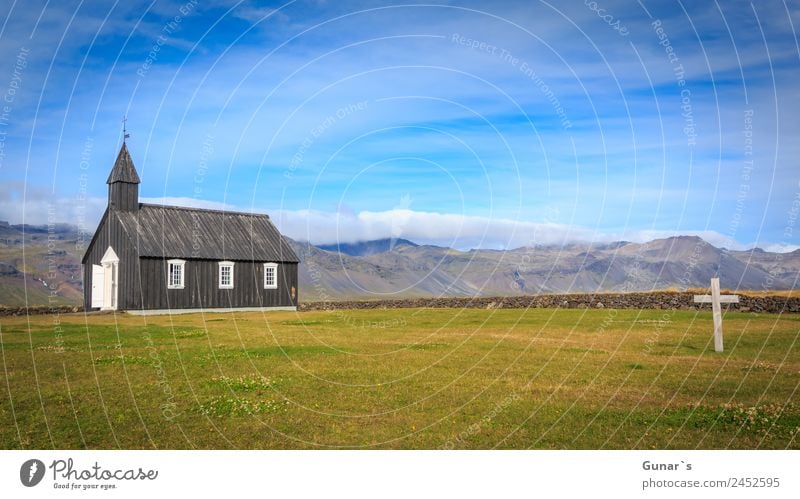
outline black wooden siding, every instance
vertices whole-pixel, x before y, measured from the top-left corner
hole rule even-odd
[[[83,260],[84,306],[86,310],[91,309],[92,265],[99,265],[108,247],[112,247],[120,260],[118,271],[118,310],[141,308],[141,287],[139,283],[139,258],[135,247],[117,218],[112,212],[107,211],[102,218],[95,235],[88,248]]]
[[[219,289],[218,276],[218,260],[187,259],[184,268],[184,289],[167,289],[168,258],[140,258],[142,283],[145,290],[143,306],[130,308],[157,309],[230,308],[243,307],[286,307],[297,306],[297,263],[279,263],[277,276],[278,282],[278,289],[263,289],[263,262],[236,261],[234,267],[234,289]],[[295,298],[290,297],[292,286],[295,290]]]
[[[138,185],[132,183],[116,182],[108,185],[109,195],[109,204],[112,209],[121,210],[131,212],[137,212],[139,208],[138,193]]]
[[[120,260],[118,274],[118,310],[257,307],[281,307],[298,306],[298,290],[297,263],[292,262],[278,263],[278,289],[263,289],[263,262],[236,261],[234,267],[234,289],[218,289],[218,260],[198,259],[186,259],[184,283],[184,289],[167,289],[167,258],[140,258],[135,245],[114,212],[109,211],[102,218],[95,236],[91,242],[83,261],[84,309],[91,310],[92,265],[99,265],[108,247],[112,247]],[[291,296],[292,286],[295,290],[295,298]]]

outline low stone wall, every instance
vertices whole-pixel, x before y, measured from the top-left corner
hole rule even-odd
[[[693,303],[693,293],[663,292],[637,293],[565,294],[504,297],[448,298],[417,298],[413,299],[318,302],[301,303],[297,310],[305,311],[352,309],[413,308],[578,308],[647,309],[711,310],[711,306],[707,304],[701,305]],[[771,313],[800,313],[800,297],[761,296],[757,297],[740,295],[740,304],[723,305],[724,309],[748,312]],[[82,306],[35,306],[33,307],[0,307],[0,316],[9,316],[76,313],[84,311]]]
[[[693,293],[663,292],[640,293],[565,294],[505,297],[447,298],[426,298],[387,300],[377,300],[301,303],[297,310],[303,311],[349,309],[410,308],[482,308],[486,309],[503,308],[601,308],[624,309],[675,309],[686,310],[711,309],[710,305],[694,304]],[[789,298],[776,296],[756,297],[740,295],[740,304],[723,305],[726,309],[747,312],[773,313],[800,312],[800,298],[796,297]]]
[[[58,305],[60,306],[42,306],[20,307],[12,307],[0,306],[0,316],[17,316],[32,315],[55,314],[61,314],[82,312],[84,307],[78,306]]]

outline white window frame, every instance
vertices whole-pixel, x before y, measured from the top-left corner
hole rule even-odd
[[[234,289],[234,268],[235,262],[229,261],[222,261],[218,263],[218,285],[219,289]],[[230,284],[223,284],[223,268],[230,268]]]
[[[167,289],[184,289],[185,281],[185,265],[186,261],[181,259],[171,259],[166,262],[168,263],[167,270]],[[173,265],[177,265],[180,270],[179,272],[180,282],[174,285],[172,281],[171,271]]]
[[[278,289],[278,263],[264,263],[263,278],[264,289]],[[267,269],[273,269],[273,283],[270,285],[268,285],[267,280]]]

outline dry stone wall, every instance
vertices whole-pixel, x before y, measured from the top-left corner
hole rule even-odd
[[[420,298],[410,299],[320,302],[301,303],[299,310],[373,309],[386,308],[483,308],[487,309],[502,308],[601,308],[624,309],[673,309],[686,310],[711,309],[710,305],[694,304],[692,293],[662,292],[643,293],[564,294],[505,297],[447,298]],[[764,296],[756,297],[740,295],[740,304],[722,305],[728,310],[737,310],[745,312],[776,313],[800,313],[800,298],[796,297]]]
[[[20,307],[12,307],[0,306],[0,316],[13,316],[36,315],[50,314],[57,315],[69,313],[83,312],[83,308],[79,306],[72,306],[60,305],[58,306],[42,306]]]
[[[645,293],[562,294],[506,297],[444,298],[417,298],[411,299],[311,302],[301,303],[298,309],[302,311],[353,309],[411,308],[577,308],[646,309],[710,310],[710,305],[700,305],[693,303],[693,294],[673,292],[651,292]],[[800,313],[800,297],[762,296],[757,297],[740,295],[740,304],[722,305],[725,309],[747,312],[770,313]],[[36,306],[34,307],[0,307],[0,316],[79,313],[83,311],[82,307],[72,306],[60,306],[54,307]]]

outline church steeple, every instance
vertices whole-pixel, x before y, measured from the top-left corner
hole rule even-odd
[[[121,211],[134,211],[138,209],[138,185],[140,181],[139,177],[127,148],[126,142],[123,142],[117,158],[108,178],[107,183],[109,186],[109,208]]]

